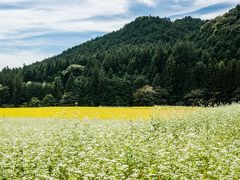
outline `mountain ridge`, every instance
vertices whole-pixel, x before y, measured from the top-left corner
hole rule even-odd
[[[90,40],[74,47],[68,49],[64,51],[60,54],[46,59],[42,61],[31,64],[33,65],[37,65],[44,61],[53,61],[58,60],[64,56],[71,56],[71,54],[78,54],[85,55],[86,52],[93,55],[97,54],[100,51],[109,49],[114,48],[118,46],[125,45],[138,45],[142,43],[150,43],[148,44],[155,43],[164,41],[167,43],[177,39],[182,39],[180,38],[172,38],[172,34],[164,35],[158,35],[159,37],[152,35],[152,31],[149,30],[146,25],[149,21],[153,21],[156,26],[156,24],[160,24],[164,27],[159,27],[155,29],[154,33],[159,33],[159,29],[162,31],[166,32],[166,25],[169,29],[173,24],[176,24],[174,28],[177,32],[182,21],[184,24],[185,22],[189,24],[192,21],[196,21],[192,26],[190,31],[193,31],[200,27],[204,21],[202,21],[198,18],[187,17],[173,21],[173,22],[166,18],[162,18],[150,16],[143,16],[135,19],[134,21],[127,24],[122,28],[120,30],[109,33],[101,37],[98,37],[92,40]],[[140,29],[137,35],[135,31],[132,30],[135,24],[141,25]],[[187,29],[182,27],[180,33],[178,32],[179,36],[184,37],[184,32]],[[139,39],[139,36],[147,32],[149,34],[151,34],[152,38],[146,35]],[[81,63],[76,61],[78,60],[73,60],[73,63]],[[62,71],[67,67],[65,67],[60,70]],[[123,36],[127,33],[127,37]],[[134,32],[130,35],[129,34],[130,32]],[[144,39],[145,36],[149,39]],[[120,37],[126,37],[121,39]],[[154,21],[156,19],[157,23]],[[167,39],[171,39],[170,41]],[[189,33],[189,31],[186,32]]]

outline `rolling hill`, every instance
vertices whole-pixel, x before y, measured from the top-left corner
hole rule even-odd
[[[191,105],[225,103],[240,101],[240,4],[227,13],[212,20],[205,21],[189,17],[173,21],[169,19],[149,16],[138,18],[121,29],[97,38],[67,50],[61,54],[22,68],[12,69],[5,68],[0,74],[0,106],[27,106],[74,105],[77,101],[79,105],[100,106],[98,105],[108,106],[156,105],[168,104],[173,105]]]

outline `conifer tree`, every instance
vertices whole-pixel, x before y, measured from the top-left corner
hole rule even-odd
[[[63,86],[62,81],[60,76],[59,76],[55,78],[53,84],[53,93],[55,98],[59,101],[62,97],[63,93],[63,88],[64,90]]]
[[[71,73],[66,83],[65,90],[65,92],[70,93],[68,92],[73,92],[74,90],[74,77],[72,73]]]

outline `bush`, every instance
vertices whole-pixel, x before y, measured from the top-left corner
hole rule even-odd
[[[38,98],[34,97],[33,97],[29,103],[29,106],[32,107],[40,107],[41,106],[41,102]]]
[[[71,93],[64,93],[64,94],[60,103],[63,105],[67,105],[71,106],[75,105],[76,101],[76,100],[75,96]]]
[[[43,105],[46,106],[53,106],[55,104],[56,100],[53,96],[52,94],[50,94],[46,95],[43,99]]]
[[[156,91],[154,90],[152,86],[147,85],[137,90],[134,94],[134,101],[133,99],[134,105],[145,106],[151,106],[155,104],[155,99]]]

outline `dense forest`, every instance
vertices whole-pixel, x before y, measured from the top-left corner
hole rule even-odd
[[[170,105],[212,105],[220,103],[240,102],[240,4],[227,13],[212,20],[205,21],[189,17],[173,21],[167,18],[151,17],[140,17],[128,24],[118,31],[97,38],[65,51],[61,54],[30,65],[14,69],[4,68],[0,73],[0,106],[4,107],[13,106],[47,106],[62,105],[99,106],[115,106]]]

